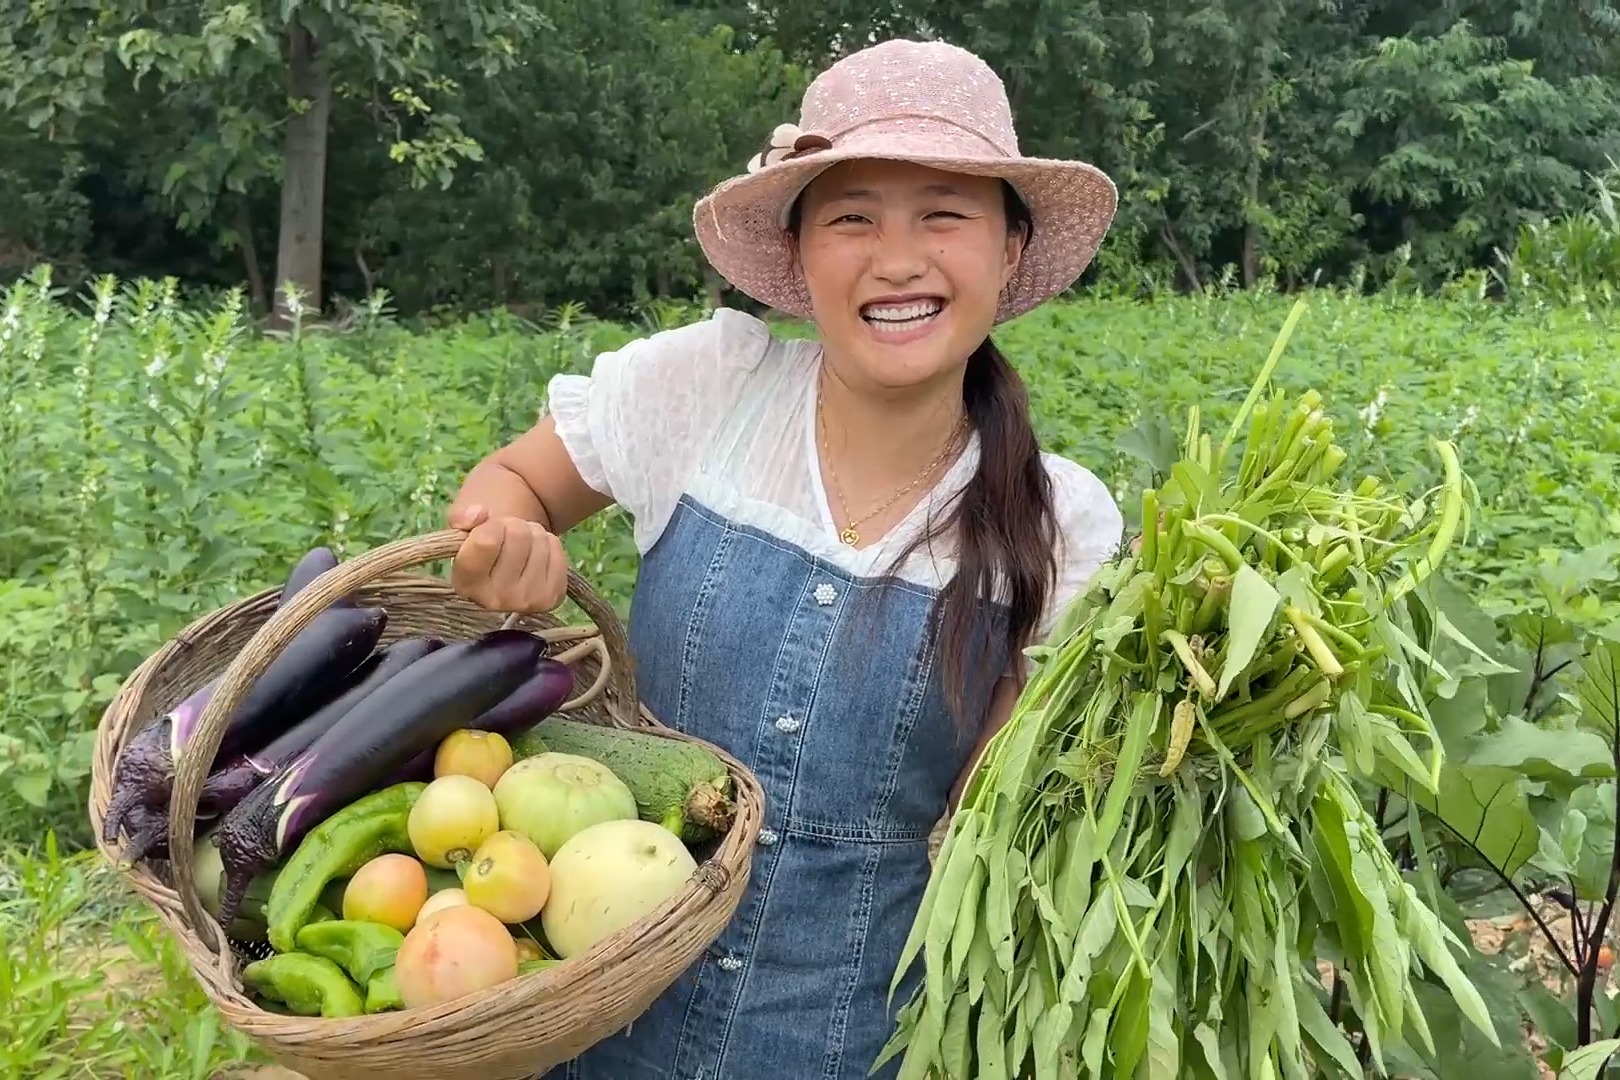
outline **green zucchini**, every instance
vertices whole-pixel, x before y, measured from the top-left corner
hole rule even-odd
[[[573,754],[598,761],[614,772],[628,786],[636,801],[640,818],[662,825],[688,843],[709,839],[728,831],[735,817],[734,787],[730,773],[717,756],[696,744],[639,732],[553,717],[543,720],[513,740],[514,758],[520,760],[548,751]]]

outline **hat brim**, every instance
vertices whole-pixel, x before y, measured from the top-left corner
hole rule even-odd
[[[1025,201],[1035,229],[997,310],[996,323],[1015,318],[1070,287],[1089,266],[1107,233],[1117,209],[1117,188],[1107,174],[1089,163],[1037,158],[974,157],[885,154],[868,147],[832,148],[789,159],[725,181],[696,203],[693,228],[707,260],[731,285],[759,302],[794,317],[811,318],[814,309],[802,276],[798,273],[783,225],[782,212],[819,173],[844,160],[869,159],[904,161],[955,173],[998,177],[1008,181]]]

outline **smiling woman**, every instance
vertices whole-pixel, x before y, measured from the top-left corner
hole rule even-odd
[[[631,513],[642,561],[629,624],[645,704],[664,722],[726,747],[760,778],[768,803],[747,892],[723,936],[628,1030],[553,1072],[577,1080],[750,1080],[767,1075],[864,1079],[894,1026],[886,1008],[889,981],[929,876],[928,837],[989,737],[1006,718],[1025,674],[1019,651],[1041,636],[1121,539],[1122,519],[1105,488],[1084,466],[1040,450],[1022,382],[989,338],[992,328],[1068,288],[1091,260],[1114,212],[1114,186],[1091,165],[1021,157],[1003,84],[976,56],[942,43],[892,41],[850,56],[821,75],[806,93],[799,125],[782,124],[746,171],[699,201],[694,222],[708,260],[740,290],[785,313],[814,320],[815,341],[777,340],[762,321],[732,310],[598,357],[591,373],[553,379],[547,418],[470,473],[451,510],[451,525],[469,530],[451,575],[461,593],[498,611],[549,609],[563,599],[562,532],[613,502]]]

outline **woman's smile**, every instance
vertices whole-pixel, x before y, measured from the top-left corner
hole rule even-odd
[[[885,296],[864,304],[860,309],[860,316],[869,328],[874,341],[880,344],[893,346],[909,344],[927,337],[939,330],[945,319],[948,303],[943,297],[923,294],[914,294],[906,296]]]

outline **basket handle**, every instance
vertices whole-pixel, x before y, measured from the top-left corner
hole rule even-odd
[[[203,784],[223,737],[226,721],[264,671],[304,628],[336,600],[388,575],[456,555],[468,532],[450,529],[388,543],[366,552],[326,572],[277,610],[229,663],[212,698],[198,719],[196,732],[178,752],[169,809],[169,850],[174,885],[190,924],[217,956],[229,949],[221,931],[200,904],[193,873],[193,827]],[[631,665],[628,638],[615,610],[569,566],[566,593],[593,621],[606,655],[604,672],[611,684],[604,690],[633,710],[639,701]],[[516,616],[506,619],[508,626],[520,621]]]

